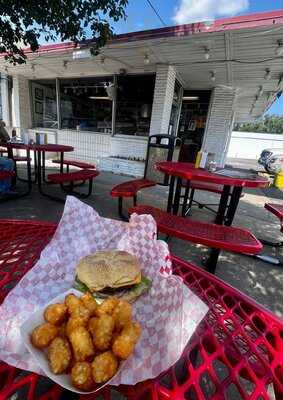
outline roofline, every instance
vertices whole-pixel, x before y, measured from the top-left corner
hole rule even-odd
[[[283,24],[283,10],[277,10],[277,11],[258,13],[219,19],[209,24],[209,22],[199,22],[168,27],[121,34],[116,36],[112,43],[119,42],[141,40],[157,38],[170,37],[187,36],[199,33],[207,33],[249,28],[254,28],[264,26],[271,26],[277,24]]]
[[[179,37],[188,36],[200,33],[208,33],[226,31],[276,25],[277,24],[283,24],[283,10],[276,10],[276,11],[257,13],[226,18],[216,20],[210,24],[207,22],[199,22],[174,26],[127,33],[118,35],[107,43],[113,44],[123,42],[135,41],[171,37]],[[35,52],[40,54],[52,52],[60,52],[66,50],[88,46],[93,42],[92,39],[82,42],[77,45],[73,42],[55,43],[40,46],[38,50]],[[33,53],[29,48],[23,51],[27,54]],[[0,56],[5,54],[3,52]]]

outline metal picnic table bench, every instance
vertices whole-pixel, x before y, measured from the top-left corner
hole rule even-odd
[[[98,394],[79,396],[83,399],[116,399],[119,392],[129,399],[141,400],[174,399],[209,399],[213,400],[228,399],[266,400],[272,398],[272,392],[277,400],[283,399],[283,321],[239,291],[203,270],[172,255],[174,273],[181,277],[186,285],[208,305],[209,311],[186,346],[182,356],[175,365],[154,379],[132,386],[106,387]],[[10,290],[18,283],[21,278],[37,261],[41,252],[51,239],[56,229],[56,224],[45,222],[13,220],[0,220],[0,302],[2,302]],[[0,400],[6,400],[14,398],[32,400],[50,400],[78,398],[46,378],[33,373],[20,370],[0,361]]]

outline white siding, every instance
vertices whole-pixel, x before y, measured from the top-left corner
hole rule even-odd
[[[9,109],[9,99],[8,82],[8,78],[7,74],[1,73],[1,93],[2,113],[2,118],[8,128],[11,126],[10,116]]]
[[[228,152],[228,157],[235,158],[243,158],[257,160],[259,157],[263,149],[268,148],[279,148],[283,149],[283,134],[269,134],[263,133],[243,132],[239,132],[233,131]]]
[[[172,66],[168,65],[159,64],[157,65],[153,104],[151,120],[150,129],[150,135],[161,134],[168,134],[168,130],[171,112],[174,90],[176,74],[175,70]]]
[[[22,76],[14,76],[13,79],[13,106],[12,104],[13,110],[13,117],[12,115],[13,120],[12,122],[13,126],[17,128],[17,130],[21,132],[21,130],[26,129],[31,127],[31,114],[30,101],[29,84],[29,80]]]
[[[212,95],[204,139],[202,149],[209,152],[215,153],[216,160],[220,166],[225,163],[226,151],[230,138],[234,111],[235,89],[218,86],[214,89]]]

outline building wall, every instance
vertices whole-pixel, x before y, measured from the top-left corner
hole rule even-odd
[[[174,91],[175,82],[176,76],[176,70],[171,66],[169,65],[157,64],[153,104],[150,128],[150,135],[161,134],[168,134],[168,130],[172,106]]]
[[[228,157],[235,158],[258,159],[263,149],[268,148],[283,148],[283,134],[271,134],[261,133],[243,132],[239,132],[233,131],[228,152]]]
[[[215,154],[215,158],[218,164],[222,166],[225,162],[226,152],[231,135],[231,130],[233,121],[234,109],[235,91],[236,90],[219,86],[213,90],[211,100],[207,121],[206,129],[202,146],[202,150],[204,150]]]
[[[28,129],[26,128],[31,128],[32,124],[31,119],[30,94],[29,89],[29,80],[22,76],[14,76],[13,79],[12,107],[12,125],[16,128],[19,133],[23,130]]]

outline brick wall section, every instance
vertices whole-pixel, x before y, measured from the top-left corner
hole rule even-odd
[[[31,110],[30,101],[29,84],[29,80],[22,76],[14,76],[13,79],[13,125],[21,131],[23,129],[31,128]]]
[[[88,162],[99,163],[101,158],[110,156],[110,143],[111,137],[108,135],[104,135],[95,133],[85,132],[79,132],[71,130],[58,130],[57,138],[58,144],[70,145],[74,147],[74,152],[70,153],[69,158]]]
[[[150,128],[150,135],[161,134],[168,134],[168,130],[171,112],[176,74],[175,70],[172,66],[168,65],[158,64],[157,66],[153,105],[152,112]]]
[[[236,91],[232,89],[220,87],[216,87],[213,92],[212,95],[210,107],[202,149],[215,154],[217,163],[221,166],[225,163],[226,154],[226,150],[230,140],[232,123],[234,110],[234,103]]]
[[[145,160],[146,156],[147,146],[147,138],[122,137],[115,137],[115,136],[111,138],[111,151],[110,149],[111,156],[117,156],[129,158],[129,157],[134,158],[141,160]]]

